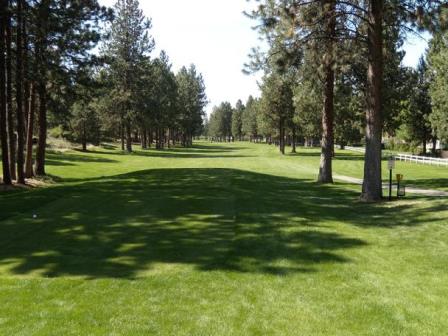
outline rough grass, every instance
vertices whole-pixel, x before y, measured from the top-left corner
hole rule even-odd
[[[273,147],[246,143],[224,144],[201,143],[188,150],[179,148],[160,152],[152,150],[126,155],[114,148],[97,148],[90,153],[73,152],[49,154],[48,171],[58,183],[45,188],[0,194],[0,335],[140,335],[144,334],[185,335],[443,335],[448,327],[448,310],[445,305],[448,294],[448,211],[445,199],[409,197],[402,201],[370,205],[357,202],[359,186],[337,183],[331,187],[314,184],[318,160],[317,150],[303,150],[297,155],[279,156]],[[335,160],[337,173],[355,176],[362,165],[355,155],[345,152],[337,154],[355,158]]]

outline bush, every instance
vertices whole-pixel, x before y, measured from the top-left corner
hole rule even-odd
[[[389,141],[385,143],[385,149],[392,151],[405,152],[405,153],[420,154],[420,150],[419,145],[420,144],[411,142],[412,143],[407,143],[394,139],[390,139]]]
[[[50,128],[48,135],[52,138],[60,139],[65,138],[66,138],[66,135],[64,130],[62,126],[57,126],[51,129]]]

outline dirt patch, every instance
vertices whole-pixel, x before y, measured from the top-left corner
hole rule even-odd
[[[26,190],[43,187],[49,186],[54,184],[55,182],[50,178],[47,177],[43,178],[36,178],[26,179],[26,184],[19,184],[14,182],[12,185],[8,185],[0,184],[0,191],[6,191],[4,192],[11,191],[22,190]],[[0,180],[2,183],[1,179]]]

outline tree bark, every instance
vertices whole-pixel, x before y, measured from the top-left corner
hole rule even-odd
[[[23,44],[22,31],[22,14],[23,0],[18,0],[17,5],[17,25],[16,48],[16,93],[17,115],[17,138],[18,142],[17,153],[17,182],[21,184],[25,184],[24,163],[24,125],[23,102],[23,71],[22,48]]]
[[[120,126],[120,134],[121,146],[121,150],[124,151],[125,149],[125,142],[124,127],[124,123],[125,122],[121,121]]]
[[[36,78],[39,71],[40,53],[40,49],[38,45],[37,45],[35,50],[32,68],[32,73],[29,77],[27,81],[29,84],[29,101],[27,105],[28,106],[27,119],[26,151],[25,178],[31,178],[34,176],[33,157],[34,133],[36,115],[37,93],[37,83]],[[28,51],[27,49],[25,60],[29,65],[28,55]],[[27,35],[23,35],[26,40]],[[25,39],[25,47],[27,46]],[[27,67],[24,69],[28,69]]]
[[[36,153],[35,170],[35,175],[39,176],[43,176],[46,174],[45,169],[45,155],[46,149],[47,127],[46,113],[47,107],[47,97],[46,84],[42,76],[39,80],[38,88],[39,96],[39,102],[38,125],[38,140]],[[41,76],[43,75],[41,70]]]
[[[280,118],[279,125],[279,149],[281,153],[281,154],[285,154],[285,135],[284,118]]]
[[[332,160],[334,148],[334,71],[331,64],[326,66],[324,93],[324,104],[322,116],[322,133],[321,156],[318,180],[319,183],[333,183],[332,170]]]
[[[87,140],[86,123],[87,122],[83,121],[82,126],[82,151],[85,152],[87,151]]]
[[[11,17],[11,13],[9,9],[6,13],[6,74],[7,78],[6,85],[6,92],[7,114],[8,129],[9,145],[9,156],[10,172],[12,180],[16,180],[16,152],[17,140],[15,130],[14,113],[12,95],[13,95],[12,88],[13,81],[12,78],[12,40]]]
[[[425,136],[422,142],[423,149],[422,152],[423,150],[423,155],[426,155],[427,153],[427,145],[426,138]]]
[[[152,148],[154,139],[154,135],[153,130],[152,128],[149,128],[148,133],[148,148]]]
[[[145,127],[142,127],[141,132],[141,146],[143,150],[147,149],[147,132]]]
[[[28,127],[27,121],[28,122],[29,115],[30,92],[31,92],[30,88],[31,82],[29,64],[28,36],[27,29],[27,9],[25,0],[18,0],[22,2],[22,46],[23,80],[23,96],[24,118],[24,131],[25,133]],[[26,132],[24,135],[25,143],[26,141]]]
[[[432,141],[432,150],[431,150],[433,155],[437,154],[436,153],[437,139],[437,137],[433,136]]]
[[[175,146],[176,146],[176,140],[177,134],[177,130],[173,129],[172,138],[172,145]]]
[[[9,150],[7,134],[7,117],[6,84],[6,77],[5,42],[6,28],[7,22],[6,17],[6,13],[8,9],[8,1],[0,0],[0,136],[2,155],[3,183],[6,185],[11,185],[12,181],[10,173]]]
[[[382,122],[382,93],[383,71],[383,12],[384,0],[370,0],[369,12],[368,37],[368,50],[369,54],[368,61],[367,84],[366,133],[366,145],[364,171],[363,189],[361,196],[361,200],[368,202],[374,202],[382,200],[381,152]]]
[[[335,8],[335,0],[327,0],[323,2],[325,14],[326,45],[326,50],[324,54],[324,90],[323,101],[322,124],[321,158],[318,179],[318,183],[333,183],[332,170],[332,160],[334,149],[334,87],[335,73],[333,67],[334,63],[333,56],[334,45],[336,37],[336,18],[334,14]]]
[[[132,152],[132,133],[130,123],[128,120],[126,123],[125,129],[126,127],[126,150],[128,153]]]
[[[38,58],[38,85],[37,89],[39,96],[38,130],[38,141],[36,153],[35,170],[35,175],[40,176],[45,176],[45,157],[46,151],[47,129],[47,62],[46,56],[47,40],[47,28],[49,12],[49,0],[44,0],[39,4],[38,14],[40,19],[37,29],[37,39],[36,46]]]
[[[298,152],[296,150],[296,128],[294,125],[292,128],[292,140],[291,138],[292,142],[291,143],[292,147],[292,151],[290,152],[294,153]]]
[[[27,132],[26,145],[26,156],[25,175],[28,179],[34,176],[33,169],[33,137],[35,118],[36,93],[36,87],[33,82],[30,87],[30,96],[28,112]]]

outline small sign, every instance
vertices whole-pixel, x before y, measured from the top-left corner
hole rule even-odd
[[[395,159],[394,157],[390,157],[388,161],[388,169],[390,170],[395,169]]]

